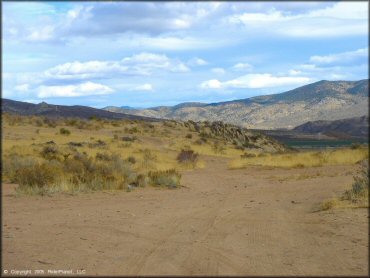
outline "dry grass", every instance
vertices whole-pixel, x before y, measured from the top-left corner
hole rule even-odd
[[[294,153],[284,154],[265,154],[261,156],[246,158],[241,158],[231,161],[229,167],[232,169],[244,168],[251,165],[272,167],[291,168],[316,167],[327,165],[345,165],[354,164],[364,159],[368,159],[368,148],[362,148],[360,149],[343,149],[320,151],[311,151]]]
[[[149,172],[157,174],[153,176],[164,175],[169,175],[167,171],[179,171],[205,167],[204,162],[200,158],[190,166],[185,163],[178,163],[177,156],[182,147],[169,148],[170,142],[176,142],[180,137],[188,141],[193,139],[184,137],[190,132],[187,128],[179,126],[171,129],[171,136],[168,136],[168,126],[158,123],[150,123],[124,120],[120,121],[65,119],[48,119],[41,117],[26,117],[5,115],[3,122],[3,129],[2,144],[3,148],[2,159],[3,169],[2,176],[4,181],[10,181],[20,184],[18,192],[22,194],[50,194],[58,192],[78,192],[102,190],[116,190],[154,185],[153,179],[148,178]],[[123,165],[132,174],[126,175],[122,169],[115,169],[117,163]],[[88,160],[91,160],[97,174],[88,171]],[[77,154],[85,156],[85,165],[73,157]],[[175,173],[172,177],[167,177],[167,181],[180,179]],[[166,176],[155,180],[166,185]],[[49,172],[54,174],[48,177]],[[46,175],[38,175],[39,172]]]
[[[327,210],[335,208],[368,208],[369,206],[369,161],[367,160],[363,160],[360,165],[360,169],[358,173],[354,178],[354,182],[352,184],[351,188],[347,190],[343,193],[341,197],[337,197],[327,200],[320,204],[320,210]]]

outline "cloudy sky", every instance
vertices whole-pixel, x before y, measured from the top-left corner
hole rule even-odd
[[[187,101],[216,102],[281,92],[320,80],[356,80],[368,78],[368,2],[162,2],[12,2],[3,2],[2,16],[3,38],[3,76],[3,97],[37,103],[43,101],[55,104],[76,104],[100,107],[111,105],[119,106],[148,107],[163,105],[173,105]]]

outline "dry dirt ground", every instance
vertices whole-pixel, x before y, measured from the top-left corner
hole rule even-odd
[[[182,188],[174,190],[149,188],[137,189],[131,192],[102,192],[73,196],[60,194],[50,197],[25,196],[15,197],[13,185],[3,184],[2,209],[2,268],[9,270],[39,269],[86,270],[87,275],[275,275],[368,275],[368,209],[336,209],[328,211],[315,212],[319,203],[326,199],[342,193],[352,183],[355,166],[341,166],[290,170],[253,167],[239,170],[228,170],[226,159],[207,157],[205,169],[198,169],[183,173]]]

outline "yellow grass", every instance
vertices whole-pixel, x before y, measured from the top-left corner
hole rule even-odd
[[[316,167],[326,165],[341,165],[354,164],[369,157],[368,152],[368,148],[354,149],[349,149],[344,149],[331,150],[319,151],[312,151],[284,154],[267,154],[263,156],[248,158],[239,158],[230,162],[229,167],[232,169],[244,168],[251,165],[274,167],[289,168],[312,167]]]

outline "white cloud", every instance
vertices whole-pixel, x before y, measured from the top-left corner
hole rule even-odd
[[[140,85],[135,87],[133,90],[138,91],[151,91],[153,90],[153,86],[151,84],[145,83],[147,84]]]
[[[31,30],[30,34],[26,37],[27,42],[28,41],[35,42],[40,42],[49,41],[53,39],[54,39],[54,27],[49,25],[50,26],[45,26],[38,28],[35,30]]]
[[[16,90],[20,92],[27,92],[29,89],[29,84],[20,84],[22,85],[18,85],[15,87],[15,91]]]
[[[191,66],[203,66],[208,64],[208,62],[200,58],[196,57],[191,59],[190,59],[187,64]]]
[[[296,76],[301,74],[303,73],[299,70],[298,70],[293,69],[289,70],[289,75],[290,75]]]
[[[235,64],[232,68],[233,70],[238,71],[249,71],[253,69],[253,66],[247,63],[239,63]]]
[[[113,89],[105,85],[97,83],[90,82],[87,82],[76,85],[56,86],[41,86],[38,88],[38,92],[37,96],[40,98],[63,97],[74,97],[94,95],[103,95],[112,93]]]
[[[368,59],[368,48],[363,48],[353,51],[343,52],[341,53],[333,54],[322,56],[311,56],[310,58],[310,62],[317,64],[325,65],[334,64],[345,64],[349,63],[354,62],[360,59],[365,63],[367,63]]]
[[[232,80],[222,82],[215,79],[202,82],[200,87],[204,89],[216,89],[239,88],[257,89],[262,88],[277,87],[295,85],[300,85],[308,83],[311,79],[307,77],[275,76],[268,74],[248,74]]]
[[[242,24],[247,29],[257,34],[263,30],[264,34],[271,33],[293,37],[305,37],[309,38],[314,37],[335,37],[342,36],[365,35],[369,32],[367,23],[368,17],[368,2],[339,2],[330,7],[314,10],[304,13],[299,13],[294,15],[273,9],[263,13],[247,13],[237,14],[227,17],[227,21],[232,24]],[[270,27],[273,23],[273,28]]]
[[[216,68],[212,68],[211,71],[216,74],[222,75],[226,73],[225,69],[218,67]]]
[[[190,70],[184,63],[177,59],[172,59],[164,55],[143,52],[143,53],[138,54],[123,58],[122,60],[116,61],[93,61],[81,62],[77,61],[61,64],[49,69],[44,72],[44,77],[47,79],[52,79],[71,80],[78,79],[107,78],[111,78],[117,75],[151,75],[160,71],[164,71],[178,73],[188,72]]]
[[[200,88],[205,89],[220,89],[224,86],[223,85],[219,80],[213,79],[211,80],[205,81],[200,84]]]

